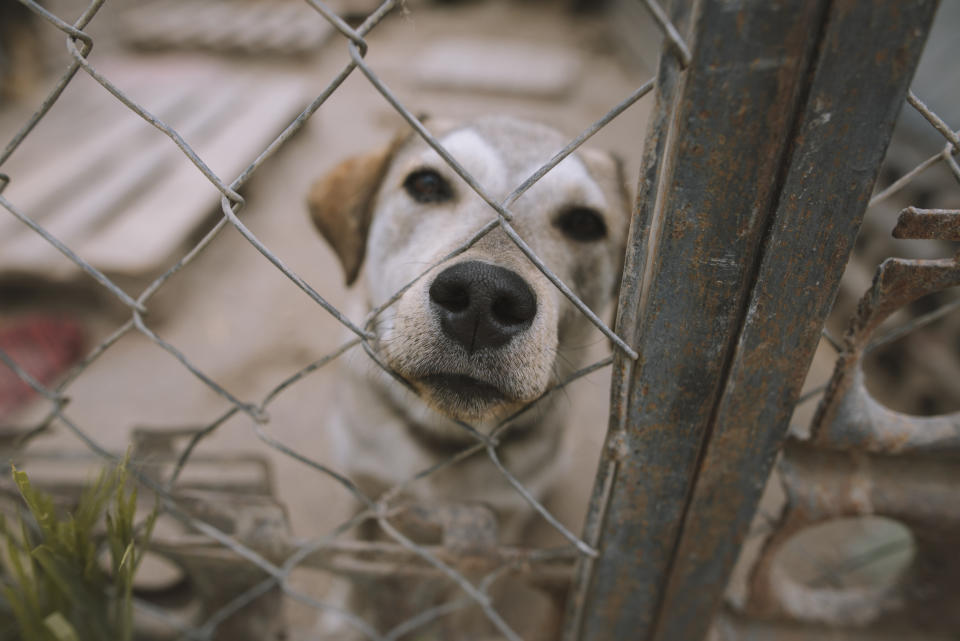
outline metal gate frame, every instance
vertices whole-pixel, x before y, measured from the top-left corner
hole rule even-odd
[[[657,80],[657,101],[647,138],[616,329],[640,355],[636,363],[618,353],[614,364],[610,423],[583,540],[600,551],[598,557],[581,559],[567,611],[564,639],[675,641],[702,639],[708,630],[774,462],[850,252],[937,6],[936,0],[790,0],[775,3],[764,0],[676,0],[666,10],[691,51],[689,65],[664,50]]]

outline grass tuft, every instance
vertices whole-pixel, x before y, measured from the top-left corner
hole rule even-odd
[[[23,507],[13,525],[0,513],[0,641],[130,641],[133,636],[133,581],[136,570],[141,561],[157,515],[155,509],[141,527],[135,524],[137,490],[129,482],[125,461],[119,465],[102,470],[95,482],[85,489],[73,510],[65,513],[57,509],[52,496],[34,488],[25,472],[12,467],[13,479],[23,500]]]

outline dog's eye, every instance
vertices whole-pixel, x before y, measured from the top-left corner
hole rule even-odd
[[[577,206],[565,210],[554,222],[554,226],[558,227],[566,236],[576,241],[587,242],[599,240],[607,236],[607,227],[601,215],[595,210],[587,207]]]
[[[421,203],[433,203],[444,202],[452,199],[453,193],[449,182],[433,169],[421,169],[413,172],[404,180],[404,188],[413,199]]]

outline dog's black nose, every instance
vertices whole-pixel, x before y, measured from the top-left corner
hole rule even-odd
[[[471,353],[482,348],[495,348],[506,344],[512,337],[528,328],[536,314],[537,306],[536,297],[526,281],[513,271],[497,266],[477,261],[468,261],[453,265],[441,272],[430,286],[429,293],[434,313],[438,316],[444,333],[464,347]]]

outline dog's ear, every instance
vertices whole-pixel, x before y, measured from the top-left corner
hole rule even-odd
[[[314,224],[336,253],[341,263],[348,287],[356,280],[364,258],[367,237],[372,216],[376,194],[398,144],[394,142],[379,151],[348,158],[312,184],[307,198],[310,214]]]

